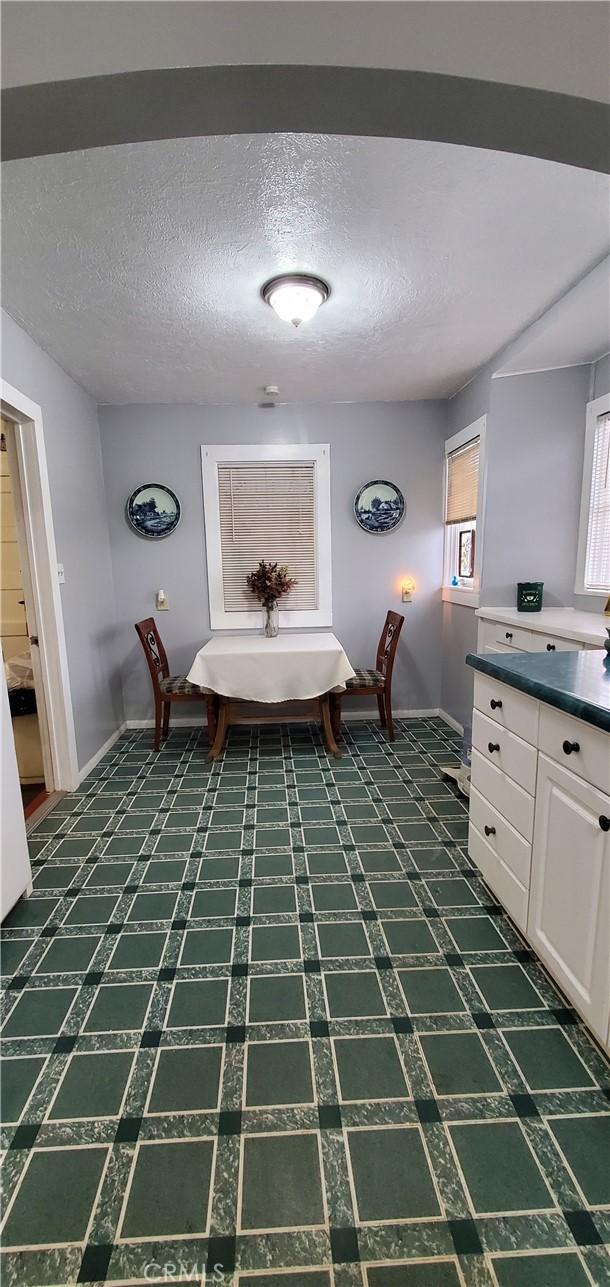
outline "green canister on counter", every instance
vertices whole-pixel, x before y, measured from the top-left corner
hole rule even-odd
[[[542,608],[544,582],[521,582],[517,584],[517,610],[521,612],[539,612]]]

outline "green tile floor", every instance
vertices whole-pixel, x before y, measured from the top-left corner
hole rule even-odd
[[[62,1287],[69,1283],[222,1282],[267,1287],[569,1287],[610,1284],[610,1074],[606,1062],[480,880],[467,857],[467,810],[437,768],[456,759],[457,738],[439,719],[400,721],[396,744],[388,745],[375,723],[348,724],[342,761],[328,760],[316,729],[303,726],[233,730],[224,759],[210,767],[197,730],[176,730],[160,755],[152,753],[150,731],[125,734],[76,793],[64,799],[30,837],[35,895],[15,908],[3,928],[3,1283]]]

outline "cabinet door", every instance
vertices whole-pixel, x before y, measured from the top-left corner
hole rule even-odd
[[[606,1042],[610,1012],[610,833],[599,822],[610,814],[610,800],[607,796],[541,753],[539,759],[528,919],[528,936],[552,974],[601,1041]]]

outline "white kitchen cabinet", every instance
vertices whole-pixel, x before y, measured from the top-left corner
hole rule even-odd
[[[551,973],[596,1035],[605,1045],[608,1041],[610,1017],[610,832],[605,823],[610,814],[610,801],[608,796],[541,752],[539,756],[527,933],[530,941]]]
[[[476,614],[479,621],[477,649],[479,653],[504,651],[559,652],[603,647],[608,619],[601,614],[566,608],[544,608],[538,613],[519,613],[516,608],[492,608],[480,607]]]
[[[610,736],[606,730],[511,686],[511,669],[498,657],[494,676],[475,669],[471,772],[469,852],[481,875],[542,960],[559,987],[602,1044],[610,1049]],[[575,660],[573,675],[574,697],[594,691],[601,679],[599,711],[607,710],[607,689],[599,658]],[[502,646],[492,640],[499,623],[482,621],[488,651]],[[540,662],[532,660],[534,684],[540,675]],[[555,666],[550,656],[551,678]]]

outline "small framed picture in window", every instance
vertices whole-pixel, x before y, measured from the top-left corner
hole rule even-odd
[[[475,529],[467,529],[460,532],[459,537],[459,552],[458,556],[459,578],[472,579],[474,574],[475,533]]]

